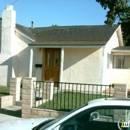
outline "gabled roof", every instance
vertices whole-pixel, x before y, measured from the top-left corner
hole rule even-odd
[[[86,45],[91,44],[95,45],[95,44],[105,45],[106,43],[117,29],[120,26],[118,25],[110,26],[106,25],[94,26],[61,26],[43,27],[33,28],[33,29],[17,24],[16,27],[17,29],[25,34],[30,37],[36,40],[30,44],[28,44],[32,46],[41,45],[77,45],[81,45],[79,44]]]
[[[42,27],[37,27],[32,29],[28,27],[23,26],[19,24],[16,24],[16,31],[20,32],[20,33],[29,38],[32,40],[32,43],[28,45],[34,46],[41,45],[47,46],[50,45],[64,45],[62,46],[69,45],[74,45],[78,46],[83,45],[100,45],[102,46],[106,44],[113,34],[118,28],[121,25],[107,26],[109,25],[85,26],[60,26]],[[0,26],[1,28],[1,24],[2,18],[0,18]],[[0,32],[0,37],[1,35],[1,30]]]

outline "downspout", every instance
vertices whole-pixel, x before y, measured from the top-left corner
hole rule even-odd
[[[30,52],[30,58],[29,71],[29,77],[32,77],[32,73],[33,65],[33,49],[31,47]]]
[[[107,60],[105,50],[105,46],[103,46],[102,51],[102,64],[101,77],[101,84],[104,84],[106,82],[104,80],[105,76],[105,72]]]

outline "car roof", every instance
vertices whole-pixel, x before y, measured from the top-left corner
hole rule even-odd
[[[99,99],[96,99],[88,102],[88,105],[97,106],[129,106],[130,108],[130,98],[103,98]]]

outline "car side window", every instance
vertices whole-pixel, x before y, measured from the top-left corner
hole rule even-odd
[[[130,119],[130,110],[128,109],[116,109],[111,108],[107,109],[98,109],[94,111],[90,114],[90,121],[95,121],[110,122],[116,122],[116,123],[120,120],[118,119],[123,119],[125,121],[129,121]]]
[[[72,130],[76,128],[76,130],[81,130],[81,124],[83,124],[89,121],[90,113],[93,111],[89,110],[87,110],[82,112],[81,112],[72,117],[66,121],[61,124],[60,126],[60,130],[71,130],[72,128]]]
[[[112,129],[117,130],[121,129],[124,130],[128,130],[130,128],[129,124],[130,125],[128,122],[129,122],[130,118],[130,109],[116,108],[117,109],[113,108],[106,109],[106,108],[101,109],[102,108],[94,110],[91,114],[90,112],[90,116],[89,123],[86,123],[84,126],[84,128],[94,129],[99,128],[97,129],[104,130],[102,129],[108,130]],[[124,122],[128,123],[125,127],[125,123]]]
[[[124,122],[130,120],[130,109],[117,108],[111,107],[97,107],[92,109],[91,109],[81,112],[64,122],[60,125],[60,130],[74,130],[72,129],[80,130],[84,130],[89,129],[93,130],[97,129],[104,130],[114,129],[115,130],[119,130],[118,123],[119,122],[120,127],[123,119]],[[121,129],[125,129],[127,128],[123,128]]]

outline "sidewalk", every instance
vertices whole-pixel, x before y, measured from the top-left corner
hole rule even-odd
[[[0,122],[14,120],[21,119],[21,106],[11,106],[11,107],[0,109]]]

